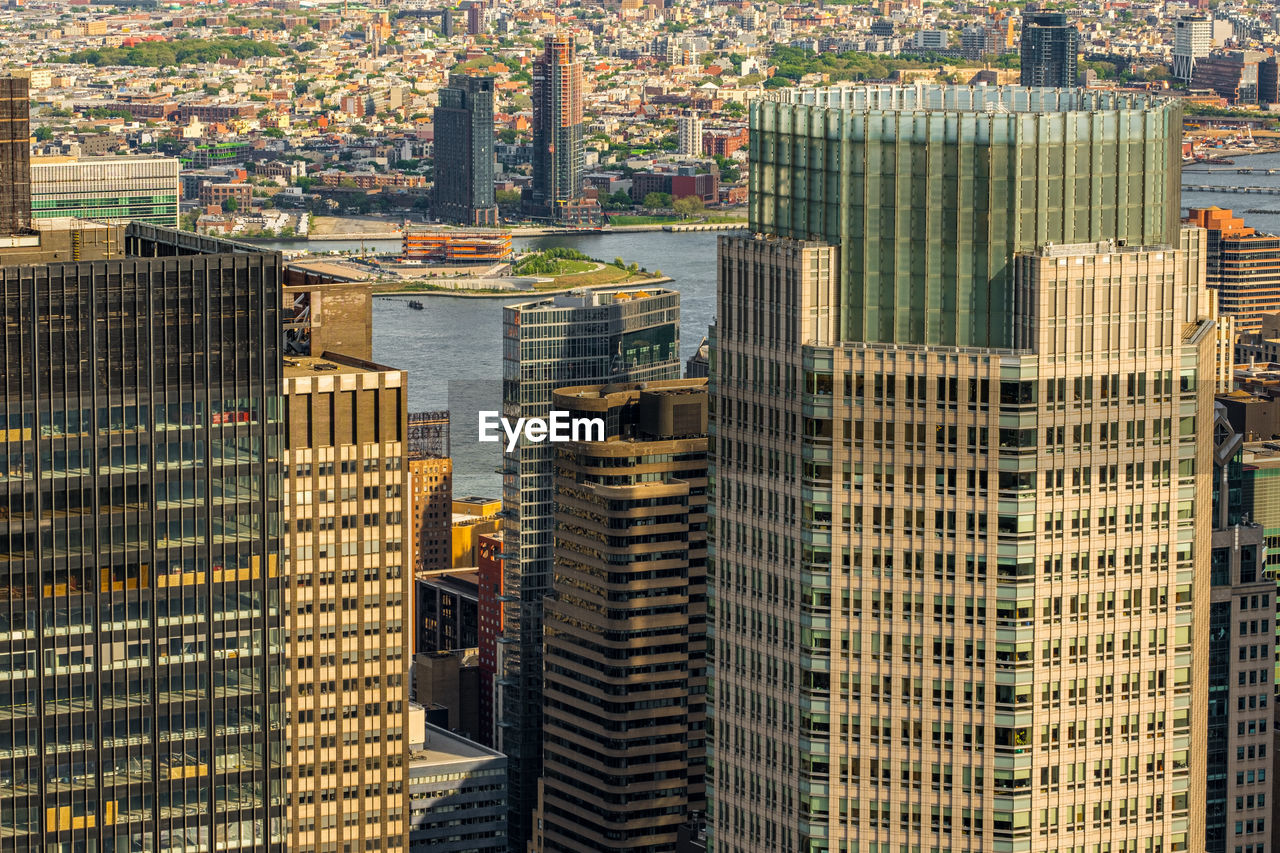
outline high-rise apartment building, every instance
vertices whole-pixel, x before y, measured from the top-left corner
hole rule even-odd
[[[283,366],[286,421],[284,460],[288,500],[285,531],[288,559],[285,595],[289,850],[299,853],[342,853],[347,850],[403,851],[406,847],[405,780],[408,749],[406,733],[411,601],[411,555],[404,542],[406,413],[404,372],[330,352],[288,359]]]
[[[178,158],[134,156],[78,157],[37,157],[31,162],[31,204],[33,218],[71,217],[110,222],[140,221],[171,227],[177,227],[180,190]]]
[[[526,207],[532,215],[554,219],[563,218],[566,207],[582,195],[585,155],[583,136],[583,64],[576,56],[573,35],[561,34],[546,36],[542,55],[535,59],[533,67],[533,185],[526,199]]]
[[[606,425],[604,440],[557,445],[555,485],[555,546],[553,592],[545,604],[543,771],[533,850],[543,853],[633,853],[676,850],[678,829],[690,812],[705,812],[707,399],[705,378],[634,384],[567,387],[555,392],[554,407],[575,417],[601,418]]]
[[[280,255],[148,225],[110,226],[47,222],[0,250],[0,303],[4,316],[0,376],[6,414],[5,451],[0,457],[1,513],[6,526],[0,664],[0,836],[6,849],[131,851],[194,850],[284,851],[282,652],[279,574],[281,489]]]
[[[1190,209],[1188,222],[1207,230],[1206,284],[1218,291],[1218,302],[1221,313],[1232,317],[1237,332],[1241,334],[1256,334],[1262,330],[1263,315],[1280,311],[1280,236],[1257,232],[1229,210],[1213,207],[1205,209]]]
[[[685,116],[681,116],[677,119],[678,133],[678,154],[687,157],[702,157],[703,122],[696,112]]]
[[[16,234],[29,223],[31,212],[30,185],[30,149],[31,139],[29,115],[29,81],[26,77],[0,76],[0,237]]]
[[[498,216],[494,190],[495,152],[494,123],[494,77],[450,74],[449,85],[439,90],[439,101],[434,113],[435,141],[434,212],[442,220],[469,226],[497,226]]]
[[[642,290],[617,289],[553,296],[504,308],[503,375],[503,411],[511,422],[520,417],[548,417],[554,388],[570,385],[679,379],[681,367],[679,348],[679,292],[658,287]],[[554,522],[554,446],[522,439],[514,450],[503,455],[503,562],[504,635],[499,644],[500,746],[509,758],[510,841],[512,853],[524,853],[541,769],[542,693],[542,605],[551,590]]]
[[[1188,15],[1175,20],[1172,73],[1175,78],[1184,82],[1191,82],[1196,61],[1210,54],[1213,43],[1213,23],[1208,17],[1197,15]]]
[[[1236,847],[1270,850],[1273,832],[1267,800],[1273,796],[1274,779],[1268,772],[1276,756],[1267,756],[1268,747],[1274,749],[1275,731],[1269,724],[1273,715],[1275,659],[1276,580],[1266,575],[1266,546],[1263,526],[1251,517],[1252,503],[1243,467],[1243,436],[1234,430],[1223,405],[1217,404],[1213,425],[1211,596],[1210,615],[1205,853],[1228,853]]]
[[[1077,86],[1078,69],[1079,32],[1063,13],[1051,12],[1037,12],[1024,15],[1020,47],[1020,81],[1023,86],[1038,87],[1068,88]]]
[[[1179,108],[1162,100],[1053,90],[945,88],[853,88],[828,106],[753,105],[752,228],[759,236],[721,238],[717,322],[713,330],[710,612],[715,640],[709,728],[710,845],[718,853],[926,849],[1040,851],[1194,849],[1204,837],[1207,703],[1213,325],[1201,280],[1205,232],[1177,223]],[[1116,155],[1103,162],[1087,155],[1095,140]]]

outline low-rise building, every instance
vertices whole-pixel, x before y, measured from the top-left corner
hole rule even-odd
[[[33,158],[31,162],[31,195],[32,217],[36,219],[70,217],[116,223],[136,221],[171,227],[178,226],[179,188],[179,162],[176,158],[135,156],[123,157],[77,157]]]
[[[419,706],[411,706],[410,749],[408,780],[409,817],[409,850],[413,853],[498,853],[507,849],[506,828],[507,758],[503,754],[425,722],[425,711]]]

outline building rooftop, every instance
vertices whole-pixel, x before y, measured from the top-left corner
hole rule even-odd
[[[469,763],[479,759],[507,759],[504,754],[428,723],[425,727],[425,743],[420,745],[411,745],[410,754],[411,761],[431,764],[437,766],[453,763]]]
[[[323,375],[332,375],[378,373],[396,370],[390,367],[332,352],[326,352],[319,356],[291,356],[283,359],[283,375],[285,379]]]
[[[65,217],[32,220],[31,227],[16,235],[0,235],[0,267],[73,262],[131,259],[159,259],[191,255],[237,254],[279,254],[251,245],[139,222],[112,224]]]
[[[430,585],[474,598],[478,595],[479,583],[479,574],[478,569],[472,568],[450,570],[433,574],[419,575],[421,581]]]
[[[577,290],[555,295],[534,301],[507,306],[526,310],[542,308],[584,308],[599,307],[641,299],[670,295],[678,292],[667,288],[659,287],[623,287],[612,289],[598,289],[587,291]]]

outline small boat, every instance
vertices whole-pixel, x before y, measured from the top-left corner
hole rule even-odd
[[[416,301],[410,301],[407,303],[409,308],[416,310],[424,310],[424,305],[422,302],[414,300]]]

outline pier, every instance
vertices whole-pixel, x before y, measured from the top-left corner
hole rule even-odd
[[[1280,195],[1280,187],[1238,186],[1214,185],[1199,185],[1183,184],[1180,189],[1185,192],[1209,192],[1263,194],[1268,195]]]

